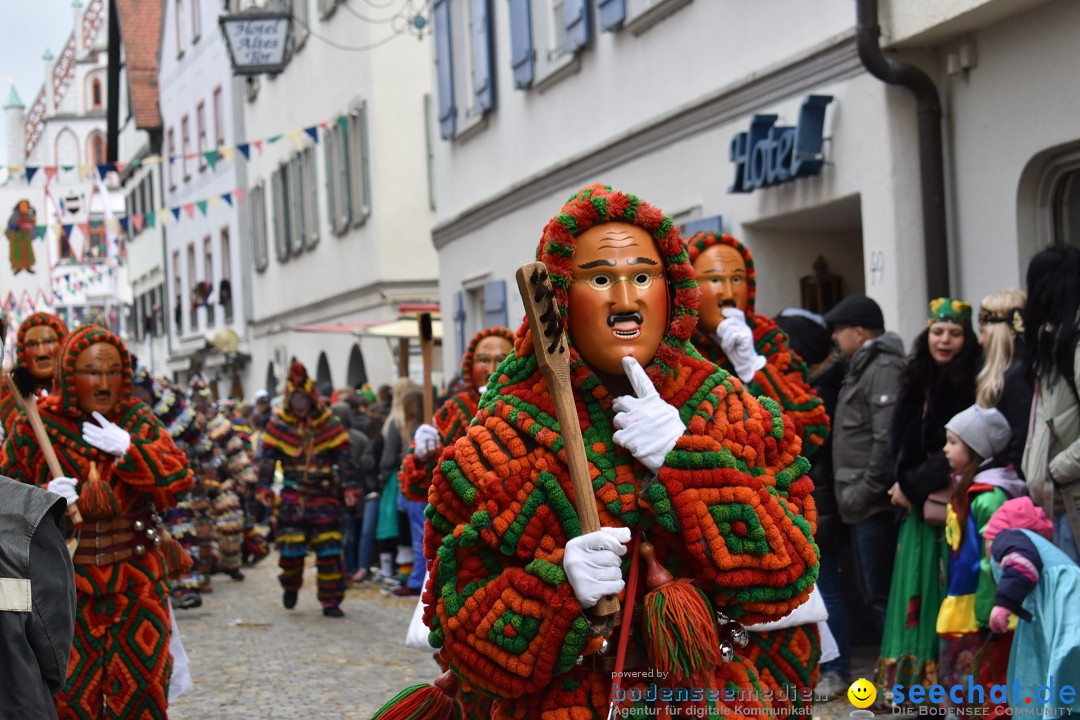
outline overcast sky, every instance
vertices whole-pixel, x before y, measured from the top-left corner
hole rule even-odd
[[[0,44],[0,77],[3,81],[1,101],[6,102],[9,92],[9,79],[13,79],[17,91],[24,105],[29,109],[42,85],[44,73],[43,54],[47,48],[55,56],[59,53],[73,29],[73,17],[72,0],[10,0],[4,3],[4,27]],[[6,147],[5,123],[0,123],[0,154]],[[6,158],[0,156],[0,164],[6,163]]]

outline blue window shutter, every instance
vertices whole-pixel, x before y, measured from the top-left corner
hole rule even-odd
[[[610,31],[618,29],[626,19],[626,0],[598,0],[597,4],[600,30],[603,31]]]
[[[452,138],[456,131],[456,121],[457,111],[454,99],[454,90],[451,31],[450,0],[433,0],[433,17],[436,48],[437,81],[438,85],[438,113],[441,138],[446,139]]]
[[[590,29],[588,0],[566,0],[563,10],[563,19],[570,51],[575,52],[586,45],[590,38]]]
[[[680,232],[684,240],[689,238],[699,232],[711,232],[719,234],[723,232],[722,219],[721,215],[712,216],[688,222],[681,226]]]
[[[456,291],[454,298],[454,314],[453,318],[459,343],[460,356],[463,357],[467,348],[465,338],[465,324],[466,317],[463,291]]]
[[[490,0],[471,0],[470,14],[472,38],[472,68],[474,92],[478,106],[485,112],[494,108],[494,77],[492,63],[492,38]]]
[[[485,283],[483,291],[484,327],[501,326],[506,327],[508,323],[506,280],[498,280]]]
[[[534,49],[533,45],[530,0],[509,0],[510,39],[511,43],[511,62],[514,78],[515,88],[525,88],[530,87],[534,79]]]

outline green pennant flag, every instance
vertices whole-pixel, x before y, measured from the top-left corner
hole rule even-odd
[[[212,170],[216,170],[216,163],[218,159],[219,155],[217,150],[212,150],[203,153],[203,156],[207,162],[210,166]]]
[[[35,225],[34,238],[44,238],[46,233],[47,225]]]
[[[208,201],[206,200],[201,200],[196,202],[196,205],[203,216],[205,216],[207,211]]]
[[[144,213],[145,222],[147,226],[151,227],[155,227],[156,223],[156,212],[151,211]]]
[[[348,130],[348,116],[344,115],[339,115],[336,120],[337,124],[344,130]]]
[[[282,134],[278,134],[267,138],[267,142],[271,144],[275,143],[280,140],[283,136]]]

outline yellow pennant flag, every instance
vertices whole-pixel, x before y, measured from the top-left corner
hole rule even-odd
[[[219,150],[219,154],[224,161],[231,162],[235,151],[235,146],[227,146],[223,147]]]
[[[220,197],[215,195],[208,198],[208,204],[210,209],[217,209],[220,205]]]
[[[300,130],[293,130],[286,133],[287,137],[294,142],[298,150],[303,150],[305,146],[303,138],[303,132]]]
[[[143,166],[150,165],[156,165],[162,163],[162,157],[159,155],[153,155],[143,158],[141,162]]]

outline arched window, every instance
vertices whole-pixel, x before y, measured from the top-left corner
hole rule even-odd
[[[324,386],[329,385],[332,387],[333,384],[328,360],[325,352],[321,352],[317,361],[316,382],[316,392],[321,394]]]
[[[91,79],[90,94],[90,105],[92,109],[102,109],[104,105],[104,98],[103,83],[99,77],[95,77]]]
[[[1075,169],[1059,177],[1054,190],[1052,205],[1054,242],[1065,243],[1080,247],[1080,169]]]
[[[355,388],[360,386],[368,381],[363,355],[358,345],[354,344],[351,350],[348,363],[347,380],[348,385]]]
[[[99,133],[93,133],[90,138],[89,142],[88,155],[94,165],[98,165],[106,163],[106,143],[104,137]]]
[[[80,156],[77,137],[71,129],[65,127],[58,134],[56,140],[56,161],[59,166],[73,169],[80,164]]]

